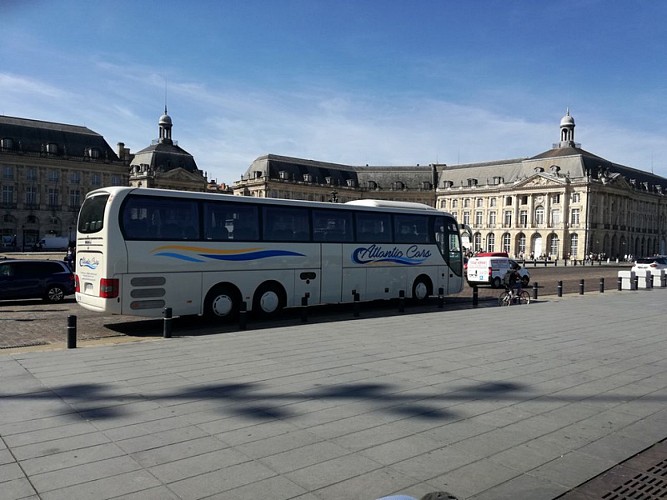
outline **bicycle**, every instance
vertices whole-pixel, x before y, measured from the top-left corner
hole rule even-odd
[[[518,289],[514,288],[506,287],[505,291],[500,294],[498,301],[500,306],[509,306],[513,304],[530,304],[530,294],[526,291],[519,288]]]

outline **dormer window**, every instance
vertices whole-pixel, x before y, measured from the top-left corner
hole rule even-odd
[[[88,156],[91,158],[96,159],[100,157],[100,152],[98,148],[88,148]]]
[[[405,187],[403,182],[399,181],[394,181],[396,182],[392,183],[392,189],[395,190],[403,190],[404,188]]]
[[[544,172],[544,168],[542,167],[535,167],[534,169],[535,173],[540,173]]]
[[[279,179],[283,180],[287,180],[289,178],[288,173],[287,171],[280,171],[279,174]]]
[[[356,181],[353,179],[347,179],[346,182],[347,186],[350,187],[356,187]]]
[[[427,181],[423,181],[422,184],[422,190],[430,190],[432,189],[432,185],[431,182]]]
[[[55,143],[48,143],[46,146],[46,151],[49,155],[50,154],[54,155],[58,153],[58,145]]]
[[[2,138],[0,141],[0,148],[5,151],[9,150],[13,150],[14,146],[14,143],[12,138]]]
[[[376,182],[374,181],[369,181],[368,184],[368,189],[371,190],[377,190],[378,188],[378,186]]]
[[[312,177],[310,173],[307,173],[303,174],[303,181],[307,183],[313,182],[312,181]]]
[[[495,185],[499,185],[504,183],[504,178],[500,176],[497,176],[493,177],[493,184]]]
[[[331,185],[332,183],[332,178],[331,176],[327,176],[326,178],[325,176],[325,182],[327,185]]]
[[[261,178],[262,176],[262,172],[260,171],[254,171],[254,178],[257,179]]]
[[[473,187],[477,186],[478,182],[478,180],[474,178],[470,178],[468,179],[467,180],[467,186],[469,187]]]
[[[550,169],[552,174],[557,175],[558,175],[559,171],[560,171],[560,167],[557,165],[551,165]]]

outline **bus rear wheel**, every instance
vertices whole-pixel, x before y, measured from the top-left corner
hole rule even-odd
[[[431,291],[432,287],[429,279],[424,276],[419,276],[415,281],[413,285],[412,294],[413,299],[418,302],[422,301],[426,299],[431,295]]]
[[[205,313],[208,318],[219,320],[230,320],[236,317],[240,308],[240,295],[236,289],[229,285],[218,285],[209,291],[206,298],[205,305]]]
[[[254,295],[253,302],[253,312],[262,317],[269,317],[277,315],[281,311],[285,304],[285,293],[281,286],[273,282],[267,282],[258,287]]]

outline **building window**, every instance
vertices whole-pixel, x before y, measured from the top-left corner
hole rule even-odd
[[[523,205],[527,205],[528,203],[528,197],[527,195],[523,195],[522,197],[521,195],[521,204]]]
[[[528,222],[527,218],[528,214],[527,210],[524,209],[519,211],[519,223],[521,227],[527,227]]]
[[[473,239],[473,250],[476,252],[480,252],[482,249],[481,241],[482,243],[482,237],[480,233],[475,233]]]
[[[511,252],[511,235],[507,233],[505,233],[502,238],[502,247],[503,245],[502,251],[508,253],[508,256]]]
[[[511,227],[512,225],[512,211],[508,210],[504,212],[504,221],[503,223],[505,227]]]
[[[556,226],[560,224],[561,222],[561,218],[560,209],[553,209],[551,212],[551,222],[552,226]]]
[[[464,211],[463,214],[463,223],[467,225],[471,224],[470,223],[470,212],[468,211]]]
[[[483,199],[481,198],[477,198],[476,201],[476,207],[478,208],[483,207]]]
[[[580,193],[573,193],[572,196],[572,202],[575,203],[579,203],[580,201]]]
[[[560,204],[560,199],[561,195],[559,194],[554,194],[552,198],[552,202],[555,204]]]
[[[496,211],[490,211],[489,214],[489,226],[494,228],[497,222],[497,215]]]
[[[483,212],[481,211],[476,211],[475,216],[475,222],[476,226],[482,226],[483,224]]]
[[[512,204],[512,197],[510,196],[506,196],[505,199],[505,206],[511,206]]]
[[[38,180],[37,169],[36,169],[32,167],[28,167],[26,171],[26,179],[29,181],[36,181]]]
[[[80,190],[71,190],[70,193],[70,207],[73,208],[79,208],[81,204],[81,195]]]
[[[451,202],[451,207],[453,208],[457,208],[458,206],[458,201],[457,199],[453,199]]]
[[[81,178],[81,172],[77,171],[74,171],[70,173],[70,183],[75,184],[80,184]]]
[[[48,179],[51,182],[58,182],[59,178],[59,173],[61,173],[57,170],[49,170]]]
[[[490,233],[487,237],[487,251],[490,252],[494,252],[495,250],[495,237],[494,233]]]
[[[30,206],[38,205],[37,204],[37,188],[34,186],[26,186],[25,191],[25,203]]]
[[[535,223],[539,225],[545,224],[544,223],[544,207],[542,206],[538,206],[535,210]]]
[[[2,190],[2,204],[5,205],[12,205],[14,202],[14,186],[10,185],[3,185]]]
[[[571,217],[570,224],[574,226],[578,226],[580,222],[580,210],[578,209],[573,208],[571,211]]]
[[[471,199],[467,198],[465,199],[464,200],[464,208],[469,208],[470,206],[470,200]]]
[[[492,207],[496,207],[496,202],[497,202],[496,198],[491,198],[489,201],[489,206]]]
[[[91,185],[96,186],[100,186],[101,184],[101,175],[95,172],[90,174],[90,181]]]
[[[550,246],[550,254],[555,257],[559,256],[558,255],[559,249],[559,240],[557,235],[553,235],[551,239]]]
[[[570,238],[570,256],[576,257],[578,252],[578,235],[576,234],[572,234]]]
[[[14,167],[10,165],[4,165],[2,171],[3,169],[2,175],[4,180],[13,180],[14,178]]]
[[[58,190],[53,188],[49,188],[48,193],[48,204],[50,208],[53,208],[58,206]]]
[[[121,184],[121,180],[120,176],[116,175],[112,175],[111,178],[111,185],[114,186],[120,186]]]
[[[523,233],[519,235],[518,242],[518,250],[520,255],[524,255],[526,251],[526,237]]]

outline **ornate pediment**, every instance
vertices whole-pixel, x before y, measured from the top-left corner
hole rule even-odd
[[[516,183],[513,187],[520,187],[522,188],[529,187],[562,186],[566,183],[565,178],[556,176],[549,174],[540,172],[530,176]]]
[[[184,169],[179,167],[160,174],[160,178],[165,180],[178,181],[200,182],[203,178],[202,176],[188,171]]]

